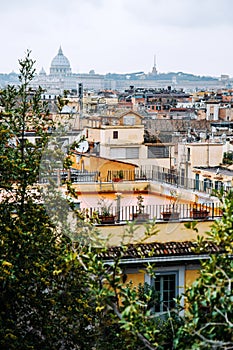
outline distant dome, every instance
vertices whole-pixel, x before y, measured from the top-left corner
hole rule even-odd
[[[46,73],[43,67],[42,67],[39,73],[39,75],[44,76],[46,75]]]
[[[71,69],[69,60],[65,57],[62,51],[61,47],[60,46],[58,53],[53,59],[51,63],[50,71],[50,75],[57,76],[66,76],[71,74]]]

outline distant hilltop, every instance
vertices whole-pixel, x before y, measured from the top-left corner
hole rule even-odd
[[[206,81],[211,80],[218,80],[221,78],[219,77],[205,76],[195,75],[190,73],[178,72],[158,73],[155,75],[149,74],[142,71],[138,72],[122,73],[108,73],[101,76],[105,76],[106,78],[120,80],[134,79],[137,80],[146,79],[153,80],[157,79],[158,80],[171,80],[175,78],[181,80],[193,81],[204,80]],[[10,73],[0,73],[0,81],[9,80],[14,80],[18,78],[18,73],[17,73],[13,71]],[[93,70],[88,73],[83,73],[85,74],[92,75],[96,75],[96,74]]]
[[[179,72],[158,73],[156,75],[154,74],[147,74],[144,72],[134,72],[132,73],[119,74],[117,73],[107,73],[105,76],[108,78],[119,80],[131,79],[138,80],[144,79],[155,80],[165,80],[170,81],[175,78],[180,80],[195,81],[209,81],[218,80],[220,79],[216,77],[206,76],[200,76],[189,73]]]
[[[122,74],[118,73],[96,74],[93,70],[88,73],[72,73],[68,75],[58,76],[47,74],[43,71],[36,75],[32,84],[34,88],[38,87],[39,85],[49,93],[55,94],[61,94],[65,90],[77,89],[80,82],[83,86],[83,89],[95,90],[108,89],[122,91],[132,86],[143,88],[165,88],[168,86],[178,89],[182,88],[188,91],[208,89],[231,88],[233,85],[233,80],[225,75],[220,77],[200,76],[188,73],[180,72],[159,73],[153,74],[149,73],[147,74],[143,71],[127,73]],[[18,85],[19,82],[17,73],[13,72],[8,74],[0,74],[0,89],[8,85]]]

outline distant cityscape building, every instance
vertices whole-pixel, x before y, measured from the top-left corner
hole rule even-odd
[[[69,60],[64,55],[60,46],[58,53],[53,59],[51,63],[50,70],[50,74],[51,76],[60,77],[69,76],[72,74]]]
[[[96,74],[92,68],[88,73],[73,73],[71,67],[69,60],[63,53],[62,48],[60,47],[56,56],[52,59],[48,76],[43,67],[37,76],[36,75],[31,86],[35,88],[39,86],[43,87],[49,94],[61,94],[64,90],[77,91],[78,89],[78,84],[82,83],[84,90],[100,90],[107,89],[123,91],[131,86],[145,89],[154,88],[166,88],[169,86],[178,89],[182,88],[188,91],[207,89],[231,88],[233,81],[229,76],[223,75],[219,78],[201,76],[197,76],[181,72],[158,73],[156,65],[156,57],[154,54],[154,63],[151,72],[147,73],[142,71],[138,72],[122,74],[111,73],[105,74]],[[13,72],[9,74],[0,74],[0,86],[4,87],[8,84],[18,84],[18,77],[16,73]]]

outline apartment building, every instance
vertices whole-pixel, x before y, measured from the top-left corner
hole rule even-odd
[[[139,166],[144,166],[159,165],[165,167],[173,166],[174,158],[174,144],[151,143],[153,142],[144,143],[144,137],[145,131],[143,123],[143,116],[133,111],[129,111],[117,116],[117,115],[107,118],[90,118],[88,126],[84,130],[87,140],[90,142],[98,143],[98,155],[105,158],[121,160],[125,162],[133,163]]]

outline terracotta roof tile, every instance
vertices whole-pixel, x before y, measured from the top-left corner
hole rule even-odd
[[[100,257],[105,259],[106,258],[110,259],[115,258],[121,255],[124,250],[123,259],[132,258],[169,256],[198,255],[194,250],[197,246],[197,242],[186,241],[184,242],[169,242],[165,243],[157,242],[145,244],[141,244],[133,245],[131,244],[126,247],[115,246],[107,248],[106,252],[101,252]],[[216,253],[222,251],[221,247],[218,246],[208,241],[207,248],[202,253],[206,254],[211,253]]]

